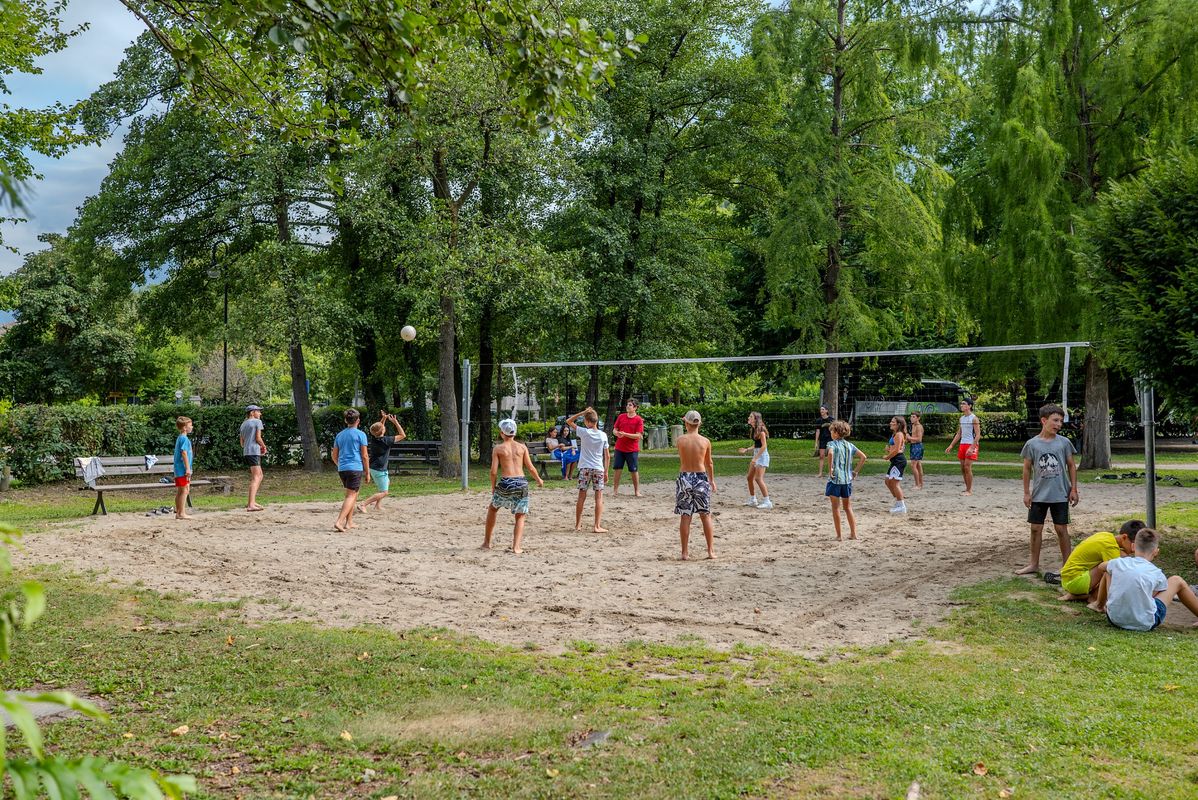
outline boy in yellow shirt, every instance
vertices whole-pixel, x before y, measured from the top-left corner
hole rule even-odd
[[[1103,531],[1089,536],[1075,547],[1061,570],[1062,600],[1073,600],[1092,601],[1096,599],[1099,585],[1105,570],[1106,561],[1126,555],[1132,555],[1135,551],[1135,538],[1138,531],[1146,528],[1145,523],[1139,520],[1132,520],[1122,524],[1118,535]]]

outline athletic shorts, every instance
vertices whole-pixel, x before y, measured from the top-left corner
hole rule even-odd
[[[830,497],[842,498],[847,499],[851,497],[852,491],[852,483],[843,484],[828,481],[825,490],[825,496]]]
[[[1148,631],[1155,630],[1164,621],[1167,611],[1165,604],[1158,598],[1153,597],[1156,607],[1154,615],[1154,623]],[[1108,615],[1108,621],[1113,625],[1119,627]]]
[[[763,449],[753,448],[753,455],[752,464],[757,467],[768,468],[770,464],[770,457],[768,449]]]
[[[921,461],[924,457],[924,446],[922,442],[920,443],[914,443],[910,445],[910,461]]]
[[[578,489],[585,492],[588,488],[592,488],[597,492],[602,492],[605,487],[605,473],[604,469],[584,468],[579,470],[578,475]]]
[[[971,444],[960,444],[958,450],[958,459],[961,461],[976,461],[978,457],[978,449],[973,449],[971,453],[971,448],[975,448],[975,445]]]
[[[385,470],[378,470],[370,469],[370,475],[379,492],[389,492],[389,473]]]
[[[257,467],[261,465],[261,455],[243,455],[243,461],[246,466],[253,467]]]
[[[889,459],[890,466],[886,476],[889,479],[901,481],[907,464],[906,459],[901,454]]]
[[[1070,521],[1070,511],[1068,502],[1057,502],[1053,503],[1033,502],[1029,508],[1027,521],[1034,525],[1040,525],[1044,523],[1047,516],[1051,513],[1052,522],[1056,525],[1067,525]]]
[[[491,506],[497,509],[508,508],[514,515],[526,515],[529,511],[529,485],[526,478],[502,477],[497,483],[493,491]]]
[[[707,472],[681,472],[676,480],[676,505],[674,511],[675,515],[690,516],[696,513],[706,515],[710,513],[710,500],[711,490]]]
[[[190,478],[187,476],[176,476],[174,479],[174,483],[176,487],[185,487],[189,486],[190,482]]]
[[[626,467],[629,471],[634,473],[638,471],[639,452],[626,452],[615,449],[612,466],[613,470],[620,470]]]
[[[351,491],[359,491],[362,483],[362,472],[357,470],[348,470],[346,471],[339,471],[338,474],[344,488]]]
[[[1086,570],[1079,574],[1068,580],[1062,579],[1061,585],[1063,590],[1077,596],[1085,596],[1089,594],[1091,586],[1091,580],[1090,571]]]

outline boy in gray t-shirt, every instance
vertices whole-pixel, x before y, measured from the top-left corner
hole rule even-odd
[[[1023,469],[1024,503],[1029,510],[1028,519],[1030,526],[1030,562],[1015,574],[1032,574],[1038,572],[1043,528],[1046,517],[1051,514],[1062,557],[1062,563],[1067,560],[1071,552],[1068,528],[1070,506],[1076,506],[1079,500],[1073,444],[1058,433],[1064,421],[1064,410],[1056,404],[1047,404],[1040,409],[1041,433],[1027,441],[1022,450]]]
[[[264,426],[261,420],[262,410],[260,406],[252,404],[247,407],[247,417],[240,426],[239,436],[243,451],[243,459],[250,472],[249,490],[246,511],[261,511],[265,509],[256,502],[256,496],[263,479],[263,472],[261,466],[261,458],[266,452],[266,446],[262,435]]]

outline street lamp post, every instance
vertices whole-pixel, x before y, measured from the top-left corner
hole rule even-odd
[[[222,330],[223,344],[222,379],[222,404],[228,404],[228,321],[229,305],[227,277],[223,265],[218,266],[217,257],[217,249],[221,242],[217,241],[212,244],[211,266],[208,276],[212,278],[220,277],[223,287],[223,326]]]

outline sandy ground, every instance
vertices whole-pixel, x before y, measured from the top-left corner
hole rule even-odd
[[[672,482],[648,483],[644,498],[608,497],[604,522],[610,534],[573,532],[573,491],[563,487],[535,491],[521,557],[510,553],[511,515],[500,511],[496,550],[479,551],[487,496],[481,492],[388,500],[383,513],[359,516],[359,528],[344,535],[331,530],[336,507],[326,503],[276,505],[261,513],[200,511],[192,522],[130,514],[93,518],[29,538],[19,562],[60,563],[119,582],[180,591],[211,601],[253,597],[246,614],[269,619],[316,619],[337,625],[373,623],[400,630],[423,625],[442,626],[507,644],[534,642],[553,651],[576,639],[608,644],[636,639],[669,643],[690,635],[722,648],[744,641],[811,655],[850,645],[873,645],[916,634],[948,613],[953,588],[1011,572],[1027,561],[1027,530],[1018,482],[978,478],[973,497],[960,496],[960,479],[932,476],[920,493],[908,485],[910,514],[894,517],[880,476],[861,480],[854,498],[860,541],[835,542],[821,482],[812,477],[770,477],[775,510],[746,509],[743,478],[726,477],[714,504],[717,560],[680,561]],[[1102,522],[1142,508],[1142,487],[1085,484],[1073,529],[1089,534]],[[1158,487],[1159,503],[1198,498],[1195,490]],[[1042,568],[1060,569],[1054,538],[1042,558]],[[700,526],[695,519],[691,555],[704,556]],[[1168,622],[1192,621],[1175,602]]]

